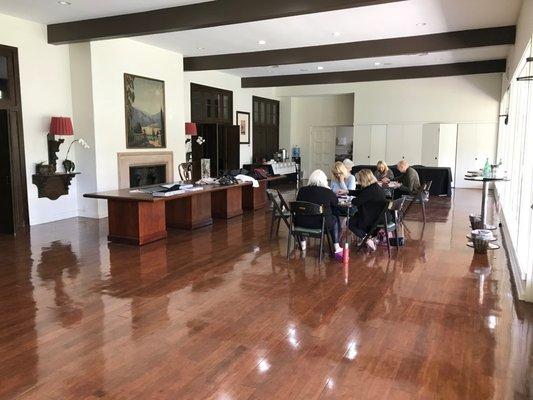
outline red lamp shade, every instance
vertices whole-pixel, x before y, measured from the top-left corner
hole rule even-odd
[[[196,123],[185,123],[185,134],[187,135],[196,136],[197,134],[197,128]]]
[[[49,134],[56,136],[70,136],[74,134],[71,119],[68,117],[52,117],[51,120]]]

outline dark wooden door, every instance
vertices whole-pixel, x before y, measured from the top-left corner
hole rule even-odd
[[[24,147],[18,64],[18,53],[16,48],[0,45],[0,233],[14,233],[29,224]]]
[[[219,171],[235,170],[239,168],[240,164],[240,160],[239,127],[235,125],[219,125],[218,128],[219,154]]]
[[[9,133],[9,115],[7,110],[0,110],[0,233],[7,233],[12,234],[14,230],[13,206],[12,201],[11,176],[11,163]]]
[[[279,149],[279,101],[253,96],[253,162],[261,162],[263,159],[270,160]]]

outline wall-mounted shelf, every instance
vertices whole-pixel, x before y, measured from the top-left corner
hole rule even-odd
[[[73,173],[57,173],[48,175],[40,174],[34,174],[32,177],[32,182],[38,187],[38,198],[48,198],[51,200],[57,200],[60,196],[69,194],[69,187],[73,178],[80,173],[78,171]]]

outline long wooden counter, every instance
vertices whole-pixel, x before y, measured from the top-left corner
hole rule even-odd
[[[202,185],[203,190],[192,191],[167,197],[154,197],[150,194],[124,189],[103,192],[84,194],[84,197],[107,200],[108,207],[109,241],[138,245],[142,245],[166,238],[167,234],[167,227],[183,229],[194,229],[212,224],[214,218],[221,218],[228,219],[242,214],[244,210],[256,210],[265,207],[267,203],[266,190],[269,181],[284,178],[280,176],[259,181],[259,187],[255,189],[249,181],[236,185],[227,186],[215,185]]]

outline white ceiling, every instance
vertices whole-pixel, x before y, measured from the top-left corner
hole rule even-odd
[[[228,73],[242,77],[250,77],[318,73],[371,69],[391,68],[465,62],[474,61],[480,61],[506,58],[509,50],[511,46],[489,46],[491,47],[474,48],[421,54],[381,57],[369,59],[361,59],[343,60],[327,62],[284,65],[273,67],[263,67],[235,69],[226,70]],[[322,70],[316,69],[320,66]],[[375,63],[381,63],[377,66]]]
[[[185,56],[195,56],[256,51],[418,35],[460,30],[503,26],[516,24],[522,0],[409,0],[401,2],[239,24],[171,33],[142,36],[133,39],[181,53]],[[202,2],[197,0],[70,0],[71,6],[60,6],[56,0],[0,0],[0,12],[46,24],[135,12]],[[506,57],[509,46],[493,46],[489,47],[432,53],[424,56],[409,55],[371,59],[348,60],[320,63],[287,65],[276,68],[266,67],[226,70],[239,76],[281,75],[409,66],[483,60]],[[374,66],[375,61],[391,65]],[[258,40],[266,40],[266,45],[259,45]],[[316,70],[318,65],[325,67],[320,71]],[[332,32],[340,32],[340,36],[334,36]]]
[[[182,53],[186,56],[194,56],[256,51],[327,44],[416,35],[468,29],[513,25],[517,20],[522,0],[408,0],[403,2],[391,3],[381,5],[290,17],[202,29],[145,36],[137,38],[137,40]],[[266,40],[267,44],[262,46],[258,45],[258,40]],[[340,32],[342,36],[334,37],[332,32]],[[416,26],[424,22],[426,26]]]
[[[44,24],[48,24],[102,17],[120,14],[132,13],[151,10],[204,2],[213,0],[67,0],[72,4],[68,6],[59,5],[57,0],[0,0],[0,13],[10,15]]]

